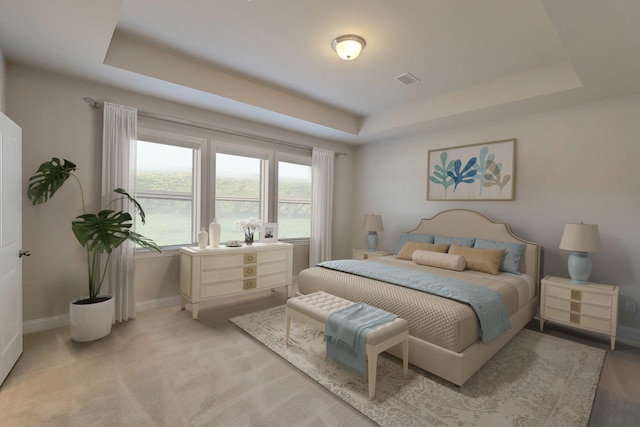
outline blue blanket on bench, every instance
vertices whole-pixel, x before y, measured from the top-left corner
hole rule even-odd
[[[396,319],[398,316],[383,310],[358,302],[334,312],[328,316],[325,326],[326,358],[334,360],[339,364],[356,372],[362,376],[366,373],[366,337],[369,332]]]
[[[434,274],[365,260],[337,260],[319,263],[318,266],[357,275],[414,289],[455,300],[470,305],[474,310],[479,320],[480,326],[480,337],[484,343],[488,343],[501,336],[506,334],[511,327],[510,320],[502,299],[496,291],[471,283]]]

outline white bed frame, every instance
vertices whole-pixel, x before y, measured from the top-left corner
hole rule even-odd
[[[418,227],[410,232],[417,234],[434,234],[453,237],[475,237],[490,240],[508,242],[525,243],[526,247],[521,258],[520,271],[533,277],[536,285],[536,297],[526,306],[511,316],[511,328],[507,334],[485,345],[480,339],[460,353],[453,352],[410,335],[409,356],[410,363],[458,385],[462,385],[494,355],[534,317],[538,307],[540,263],[540,245],[517,237],[506,223],[494,221],[490,218],[476,211],[461,209],[455,209],[442,212],[429,219],[422,219]],[[401,358],[401,348],[395,347],[388,352]]]

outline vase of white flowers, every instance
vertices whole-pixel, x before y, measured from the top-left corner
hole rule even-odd
[[[244,241],[247,246],[253,244],[254,239],[255,231],[260,229],[263,223],[258,219],[254,217],[243,220],[239,220],[235,221],[235,225],[239,228],[243,230],[244,234]]]

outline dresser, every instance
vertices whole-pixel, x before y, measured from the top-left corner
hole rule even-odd
[[[588,283],[584,285],[576,284],[569,279],[551,276],[546,276],[541,282],[540,330],[543,330],[545,320],[588,331],[600,333],[609,335],[611,340],[611,350],[615,348],[618,312],[619,286],[595,283]]]
[[[199,303],[221,297],[280,287],[285,287],[289,296],[289,288],[292,283],[292,263],[293,245],[281,242],[276,243],[255,243],[251,245],[239,247],[225,247],[200,249],[196,247],[184,247],[180,249],[180,282],[181,308],[185,309],[187,301],[192,304],[192,318],[197,320]]]

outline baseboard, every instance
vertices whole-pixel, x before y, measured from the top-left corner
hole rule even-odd
[[[39,332],[69,325],[69,320],[68,313],[64,315],[56,316],[32,320],[23,322],[23,334],[27,334]],[[173,296],[164,298],[136,303],[136,311],[141,312],[180,304],[180,296]]]
[[[181,301],[181,297],[178,295],[176,296],[168,297],[136,303],[136,311],[139,312],[149,311],[149,310],[171,306],[179,305]]]
[[[618,325],[617,331],[617,335],[616,340],[622,343],[636,347],[640,347],[640,329],[633,328],[625,326]]]
[[[63,315],[50,317],[32,320],[23,322],[23,334],[28,334],[42,331],[56,328],[69,325],[69,320],[68,314]]]

